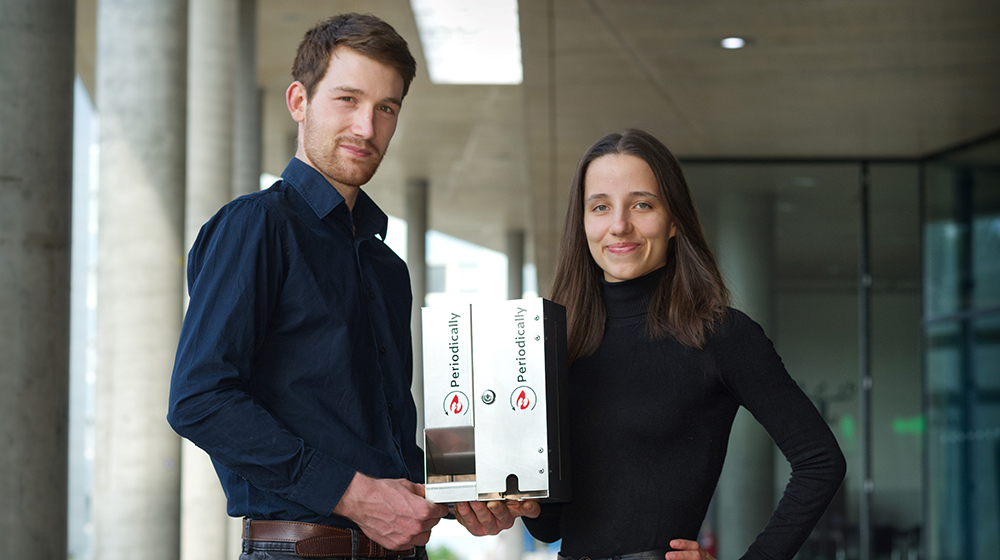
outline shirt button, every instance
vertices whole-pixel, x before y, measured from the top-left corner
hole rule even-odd
[[[391,410],[393,409],[393,407],[392,403],[388,403],[388,409]]]
[[[374,292],[370,292],[370,299],[374,300],[375,299],[375,295]]]
[[[383,346],[379,348],[380,353],[385,354],[386,352],[386,350],[384,346]]]

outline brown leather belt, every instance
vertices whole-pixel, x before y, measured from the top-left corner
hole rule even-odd
[[[372,541],[360,531],[357,531],[357,549],[354,543],[355,536],[350,529],[301,522],[258,520],[244,519],[243,533],[244,539],[253,542],[261,541],[294,543],[296,556],[305,557],[343,557],[350,558],[355,555],[360,558],[398,558],[415,557],[417,548],[401,550],[390,550]]]

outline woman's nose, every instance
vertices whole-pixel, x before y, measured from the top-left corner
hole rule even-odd
[[[609,230],[612,235],[618,236],[628,234],[631,230],[631,224],[628,213],[625,209],[621,211],[616,211],[614,215],[613,221]]]

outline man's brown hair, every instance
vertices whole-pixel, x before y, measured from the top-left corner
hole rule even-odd
[[[395,68],[403,79],[403,96],[405,96],[416,72],[416,63],[408,48],[406,41],[388,24],[379,18],[370,14],[347,13],[331,17],[307,31],[299,46],[292,69],[292,77],[305,86],[308,100],[312,99],[316,86],[324,77],[329,64],[330,56],[338,46],[348,47],[369,58]]]

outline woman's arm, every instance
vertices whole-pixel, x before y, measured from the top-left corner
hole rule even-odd
[[[750,547],[744,558],[791,558],[803,544],[837,492],[846,474],[846,462],[834,435],[809,399],[787,373],[771,342],[760,327],[741,312],[730,310],[724,328],[714,349],[720,374],[729,391],[763,425],[791,465],[791,476],[783,495],[765,528]]]
[[[561,509],[561,504],[541,504],[541,512],[536,518],[522,517],[525,526],[533,537],[543,542],[550,543],[557,541],[561,538],[561,534],[559,525]]]

